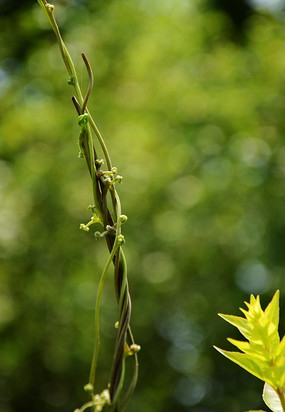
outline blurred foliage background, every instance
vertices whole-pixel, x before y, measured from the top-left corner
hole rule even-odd
[[[261,294],[264,307],[277,288],[281,289],[281,335],[285,332],[285,255],[284,251],[285,221],[285,117],[285,39],[283,2],[271,2],[276,9],[260,8],[262,1],[251,2],[218,0],[59,0],[55,2],[57,19],[75,62],[84,88],[88,83],[80,55],[83,50],[88,55],[94,69],[95,87],[89,106],[105,138],[113,160],[125,180],[119,188],[124,212],[130,218],[124,228],[133,306],[132,324],[136,340],[141,346],[139,384],[128,410],[139,412],[235,412],[264,408],[261,398],[262,383],[213,351],[213,343],[227,349],[226,336],[238,337],[234,329],[218,318],[217,312],[238,314],[238,308],[250,293]],[[92,203],[90,180],[84,161],[77,159],[79,126],[70,100],[72,93],[53,33],[36,1],[1,0],[0,21],[0,152],[0,412],[72,411],[87,399],[82,386],[87,382],[93,344],[94,303],[99,275],[107,255],[104,243],[95,242],[92,233],[79,232],[79,223],[88,221],[87,205]],[[112,280],[109,276],[103,297],[102,320],[103,337],[98,390],[103,390],[108,379],[115,334],[116,308]]]

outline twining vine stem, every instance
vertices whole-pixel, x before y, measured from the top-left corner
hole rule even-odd
[[[95,231],[96,239],[105,238],[109,252],[109,256],[102,272],[98,287],[95,308],[95,332],[94,347],[88,383],[85,387],[85,391],[89,393],[91,400],[75,411],[82,412],[89,408],[96,412],[101,412],[106,405],[113,412],[123,412],[128,404],[136,385],[138,374],[138,360],[137,353],[140,349],[139,345],[135,344],[130,325],[131,309],[131,301],[128,284],[126,259],[122,248],[124,237],[121,232],[121,226],[128,218],[121,213],[121,203],[114,184],[122,182],[122,177],[117,174],[117,168],[113,167],[107,147],[99,130],[87,107],[88,102],[94,83],[92,70],[89,62],[85,54],[81,54],[86,68],[89,80],[88,87],[85,95],[82,94],[74,64],[61,35],[54,13],[55,7],[44,0],[37,0],[44,12],[56,36],[62,58],[66,67],[69,77],[68,84],[74,87],[75,95],[71,98],[78,115],[78,122],[81,129],[79,137],[79,157],[85,158],[92,182],[94,205],[89,206],[92,216],[90,222],[79,225],[82,230],[89,231],[90,225],[99,224],[104,228],[103,232]],[[113,265],[116,297],[118,305],[118,320],[115,325],[118,330],[114,349],[113,362],[111,368],[110,379],[105,390],[100,393],[96,393],[99,387],[96,377],[96,373],[100,343],[100,311],[101,297],[104,283],[111,265]],[[125,388],[125,360],[129,357],[133,358],[133,374],[131,380]],[[93,140],[92,129],[95,135],[95,140],[104,154],[104,159],[98,159],[96,145]],[[111,196],[112,210],[108,207],[107,196]],[[108,170],[101,170],[105,162]]]

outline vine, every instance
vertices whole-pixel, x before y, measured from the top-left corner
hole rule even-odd
[[[75,411],[82,412],[90,408],[95,412],[101,412],[106,405],[113,412],[123,412],[128,404],[137,383],[138,371],[138,360],[137,353],[141,347],[135,343],[130,325],[131,309],[131,299],[128,284],[126,259],[122,247],[125,240],[121,228],[128,218],[122,214],[120,198],[116,189],[116,183],[122,183],[122,176],[117,174],[117,168],[112,166],[111,159],[107,147],[99,130],[87,107],[88,102],[93,86],[93,73],[89,62],[85,54],[81,55],[87,71],[89,80],[87,91],[84,96],[80,87],[76,70],[71,57],[63,40],[54,13],[55,7],[44,0],[37,0],[44,12],[56,36],[62,58],[69,76],[68,84],[74,87],[75,92],[72,101],[78,115],[78,123],[80,127],[79,142],[79,157],[85,159],[92,182],[94,204],[88,207],[92,214],[90,221],[86,224],[81,224],[79,228],[87,232],[92,224],[100,224],[103,228],[102,232],[96,230],[95,235],[96,240],[105,238],[109,252],[109,256],[102,272],[98,286],[95,308],[95,334],[93,354],[90,370],[89,381],[84,388],[91,400]],[[96,374],[100,343],[100,309],[101,297],[105,279],[111,266],[113,266],[115,283],[115,289],[118,306],[118,320],[115,325],[117,332],[110,378],[106,389],[100,393],[96,393],[98,384]],[[125,389],[125,360],[131,356],[133,360],[133,372],[131,380]],[[101,148],[105,159],[98,159],[97,154],[97,146]],[[110,210],[107,200],[110,196],[112,206]],[[108,170],[102,170],[105,163]]]

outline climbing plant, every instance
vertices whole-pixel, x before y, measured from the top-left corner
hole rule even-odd
[[[131,311],[131,301],[128,284],[126,259],[122,247],[125,241],[122,231],[122,225],[127,221],[127,216],[122,213],[120,199],[115,185],[122,182],[122,177],[117,172],[117,168],[113,166],[106,144],[87,106],[93,86],[93,73],[87,56],[83,53],[81,55],[87,71],[89,81],[86,93],[82,93],[75,67],[70,54],[64,42],[54,14],[55,7],[44,0],[37,0],[43,10],[56,36],[62,58],[69,76],[68,84],[74,88],[75,93],[72,97],[72,101],[78,116],[78,122],[80,129],[78,144],[79,148],[79,158],[84,158],[91,178],[94,204],[89,206],[91,217],[89,223],[80,223],[80,229],[89,233],[91,225],[101,226],[101,231],[95,230],[95,240],[105,239],[109,254],[99,281],[95,306],[95,330],[94,347],[90,370],[89,380],[84,389],[90,396],[90,400],[75,411],[80,412],[90,408],[95,412],[101,411],[105,406],[109,406],[112,412],[120,412],[124,411],[131,397],[136,385],[138,373],[138,362],[137,353],[141,347],[135,343],[130,325]],[[117,333],[109,381],[104,390],[97,393],[99,385],[96,378],[96,372],[99,354],[100,342],[100,303],[105,280],[111,266],[113,266],[113,272],[115,283],[115,289],[118,306],[118,320],[115,325]],[[128,356],[133,358],[133,372],[130,382],[126,385],[125,378],[125,363]],[[98,157],[99,149],[103,154],[103,158]]]

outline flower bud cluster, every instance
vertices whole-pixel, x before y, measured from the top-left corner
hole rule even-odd
[[[97,175],[100,179],[103,184],[107,186],[108,189],[110,186],[115,184],[116,182],[121,183],[122,183],[123,178],[122,176],[117,174],[118,170],[116,167],[112,167],[112,169],[111,170],[103,171],[100,170]]]

